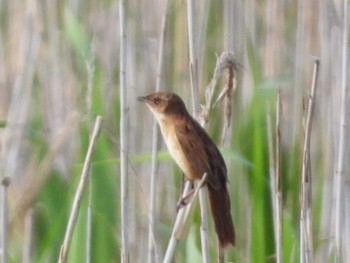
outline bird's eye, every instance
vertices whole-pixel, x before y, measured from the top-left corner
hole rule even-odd
[[[159,104],[161,100],[160,97],[159,98],[158,96],[154,98],[153,101],[155,104]]]

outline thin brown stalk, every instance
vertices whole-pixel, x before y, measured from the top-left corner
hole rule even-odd
[[[217,62],[214,71],[213,77],[206,89],[206,106],[202,108],[201,119],[201,123],[202,127],[205,127],[209,119],[209,113],[212,108],[224,98],[225,102],[225,113],[224,126],[221,139],[221,144],[223,144],[225,140],[227,131],[230,127],[232,115],[232,97],[237,85],[236,76],[238,69],[240,65],[234,56],[233,52],[222,52],[220,56],[221,57],[217,57]],[[226,83],[224,87],[216,100],[214,104],[212,104],[214,93],[215,87],[218,80],[227,71],[226,78]],[[224,262],[224,252],[219,245],[218,250],[218,258],[219,262]]]
[[[232,111],[233,94],[236,89],[237,85],[236,73],[234,64],[230,64],[227,70],[228,71],[226,84],[224,90],[221,94],[225,94],[224,97],[224,113],[225,111],[224,126],[222,131],[221,140],[221,145],[224,145],[227,135],[229,128],[231,127]]]
[[[232,99],[233,92],[235,91],[237,83],[236,78],[237,72],[241,65],[235,57],[233,52],[222,52],[219,57],[218,55],[217,60],[213,76],[210,82],[206,88],[206,103],[204,113],[209,114],[209,110],[213,107],[225,97],[231,97],[226,99]],[[216,101],[213,104],[213,99],[216,85],[218,81],[225,73],[227,71],[227,79],[224,87],[221,91]],[[226,108],[226,117],[225,121],[229,127],[231,121],[231,110],[232,105],[227,103]],[[227,109],[228,106],[230,109]],[[207,120],[207,118],[204,119]]]
[[[316,95],[317,83],[319,67],[319,59],[315,57],[314,60],[314,65],[311,89],[311,92],[309,98],[305,126],[305,133],[303,151],[302,173],[301,188],[301,203],[300,226],[300,263],[307,263],[312,262],[313,254],[313,247],[312,224],[312,182],[310,156],[310,147],[312,124],[313,119]]]
[[[80,181],[77,188],[73,203],[72,208],[66,230],[64,240],[62,244],[60,253],[58,261],[59,263],[63,263],[67,262],[68,255],[73,235],[74,230],[76,223],[79,210],[84,189],[89,175],[92,162],[92,157],[94,153],[97,140],[101,130],[102,124],[102,117],[98,116],[96,119],[93,132],[90,141],[82,172],[81,176]]]

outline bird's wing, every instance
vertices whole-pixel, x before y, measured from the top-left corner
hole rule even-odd
[[[204,130],[193,118],[183,118],[175,123],[175,130],[178,141],[185,156],[189,161],[200,177],[202,177],[204,173],[208,173],[207,180],[208,182],[213,188],[218,189],[227,182],[227,169],[222,156],[218,149]]]

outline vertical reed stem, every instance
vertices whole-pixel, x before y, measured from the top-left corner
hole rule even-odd
[[[348,142],[347,125],[348,127],[348,110],[349,106],[348,93],[349,88],[348,85],[348,53],[349,45],[348,41],[349,25],[348,11],[349,5],[349,0],[344,0],[343,29],[342,58],[342,70],[341,93],[341,106],[340,125],[338,147],[338,158],[336,166],[335,177],[335,220],[335,232],[336,258],[336,262],[342,262],[342,249],[343,235],[342,230],[344,219],[343,185],[344,181],[344,165],[346,148],[345,148]]]
[[[308,106],[305,125],[305,133],[303,151],[302,173],[301,190],[301,203],[300,226],[300,263],[307,263],[312,262],[313,254],[313,249],[312,222],[312,179],[310,157],[310,147],[312,124],[315,104],[317,84],[318,75],[319,67],[319,58],[314,58],[314,67],[313,72],[311,92],[309,97]]]
[[[280,124],[281,120],[281,101],[280,90],[278,94],[277,105],[276,128],[276,160],[275,183],[275,191],[276,191],[274,195],[276,200],[275,201],[276,208],[275,215],[276,219],[275,220],[276,225],[275,232],[276,230],[277,263],[283,263],[283,217],[282,194],[282,185],[281,162],[281,128]]]
[[[198,121],[200,112],[199,93],[198,81],[197,56],[197,51],[196,38],[195,34],[196,30],[195,23],[194,0],[187,0],[187,6],[188,28],[188,33],[190,56],[190,69],[191,83],[192,99],[194,116]],[[208,213],[203,213],[207,211],[206,194],[207,188],[201,188],[199,196],[200,201],[201,215],[201,240],[202,248],[203,262],[208,263],[210,262],[209,252],[208,231]],[[205,125],[205,121],[199,121],[203,127]]]
[[[129,205],[128,188],[128,118],[127,92],[126,73],[126,58],[127,60],[126,51],[126,35],[125,12],[125,0],[120,0],[119,5],[120,38],[120,108],[121,112],[120,121],[120,157],[121,179],[121,222],[121,257],[122,263],[129,263],[129,251],[128,228],[128,207]]]
[[[156,212],[155,208],[156,200],[156,187],[158,168],[157,157],[159,142],[159,131],[156,119],[154,118],[153,122],[152,143],[152,156],[151,169],[150,192],[150,198],[149,221],[148,246],[148,263],[155,263],[155,253],[156,249],[155,244],[155,222]],[[168,1],[166,0],[164,8],[164,12],[162,18],[161,30],[158,58],[157,72],[156,85],[156,91],[160,91],[162,88],[162,82],[164,58],[164,43],[166,32],[166,26],[168,7]]]

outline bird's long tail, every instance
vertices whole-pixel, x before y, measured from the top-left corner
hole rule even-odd
[[[215,229],[218,236],[220,247],[224,248],[231,245],[235,247],[235,232],[231,214],[230,211],[230,200],[228,192],[226,185],[219,189],[215,189],[209,184],[207,184],[209,194],[209,198],[212,214],[214,221]]]

